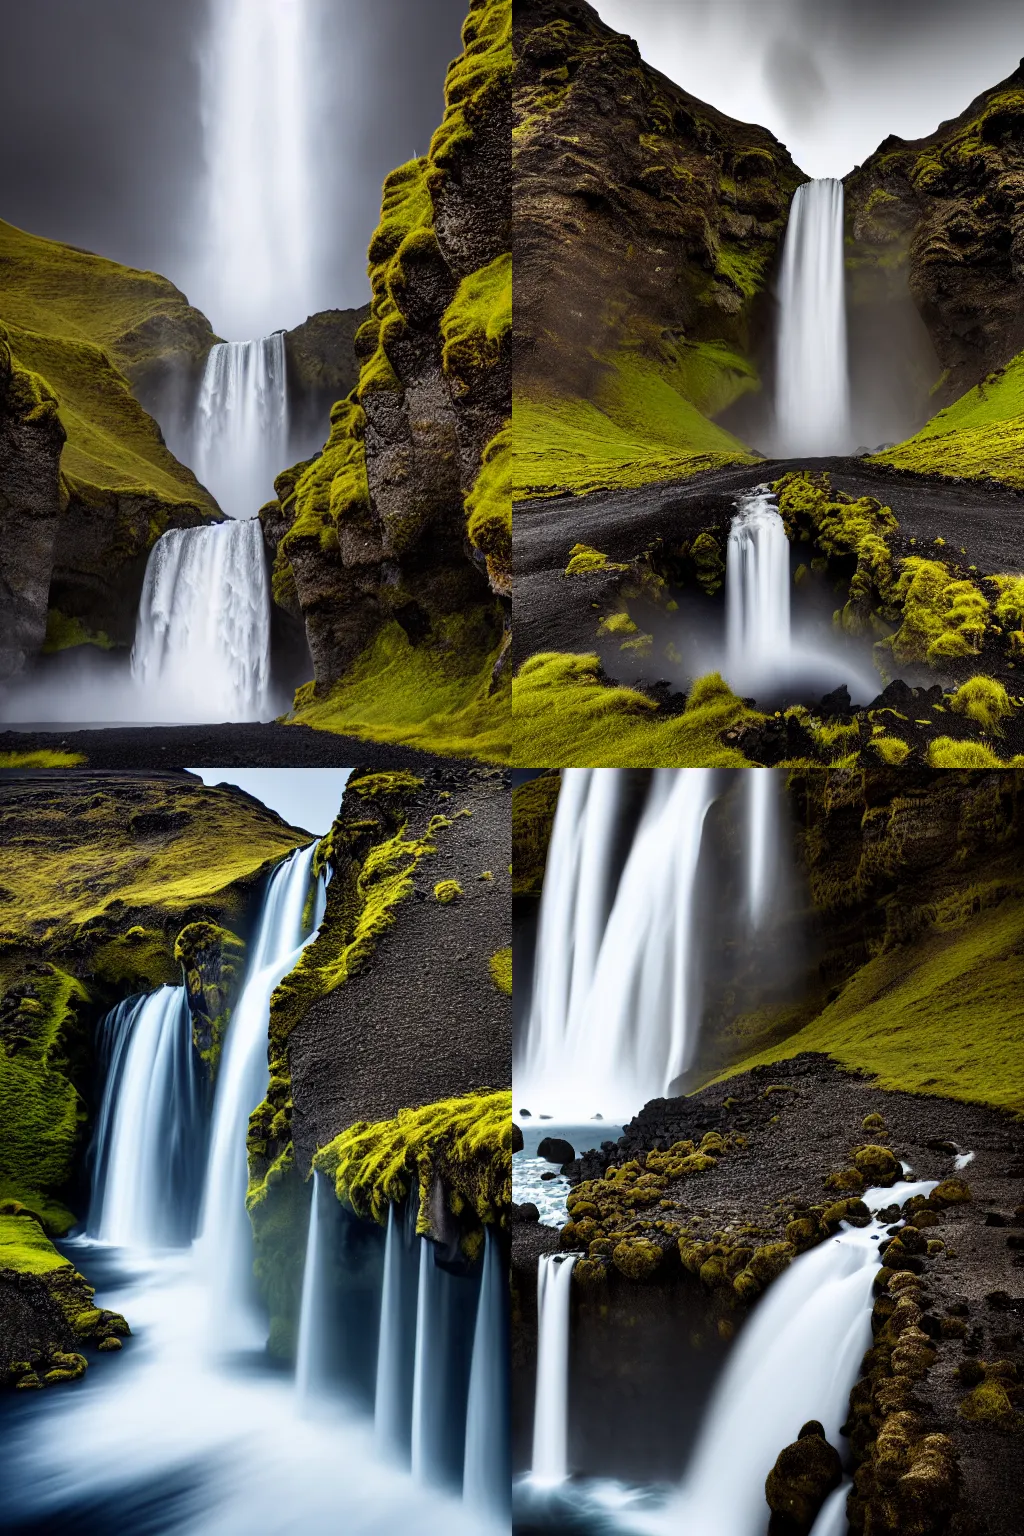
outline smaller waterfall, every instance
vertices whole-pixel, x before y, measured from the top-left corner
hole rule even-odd
[[[536,1389],[531,1480],[537,1485],[554,1486],[565,1481],[568,1475],[568,1416],[570,1309],[572,1269],[579,1254],[542,1254],[538,1268],[538,1337]]]
[[[410,1200],[404,1211],[389,1206],[376,1374],[374,1414],[376,1439],[385,1453],[409,1461],[411,1454],[412,1406],[416,1332],[419,1244],[415,1234],[415,1201]]]
[[[267,713],[270,676],[270,596],[261,526],[257,519],[169,531],[157,541],[148,560],[131,661],[133,680],[152,700],[160,718],[197,719],[215,722],[257,720]]]
[[[535,989],[517,1092],[517,1101],[533,1110],[551,1110],[562,1121],[586,1120],[598,1112],[611,1119],[627,1119],[648,1099],[666,1093],[693,1058],[699,1017],[699,978],[694,929],[697,874],[706,816],[717,794],[711,770],[656,770],[644,810],[613,896],[610,885],[620,780],[613,770],[565,770],[541,906]]]
[[[463,1500],[477,1509],[489,1511],[507,1523],[511,1482],[508,1358],[509,1346],[507,1301],[508,1285],[498,1241],[488,1228],[485,1238],[485,1255],[477,1310],[468,1398],[463,1481]]]
[[[826,1499],[819,1513],[811,1532],[811,1536],[848,1536],[849,1529],[846,1508],[851,1486],[849,1482],[845,1482]]]
[[[218,1338],[237,1348],[262,1346],[265,1331],[251,1299],[251,1230],[245,1202],[248,1175],[246,1142],[248,1119],[265,1094],[268,1080],[267,1037],[271,997],[280,980],[295,966],[302,948],[314,937],[324,912],[324,884],[318,882],[312,925],[305,922],[315,844],[293,854],[274,870],[264,899],[258,930],[251,949],[246,980],[230,1023],[219,1067],[199,1243],[208,1266]]]
[[[412,1409],[411,1458],[412,1473],[419,1481],[440,1486],[452,1482],[451,1427],[448,1415],[452,1408],[449,1386],[453,1336],[448,1278],[437,1263],[433,1242],[421,1237]]]
[[[783,456],[836,454],[851,451],[844,257],[844,191],[842,181],[828,178],[810,181],[797,189],[790,214],[784,249],[780,295],[780,323],[777,358],[776,403],[777,452]]]
[[[188,1242],[191,1238],[196,1181],[203,1142],[201,1099],[191,1038],[191,1020],[184,988],[167,986],[143,998],[130,999],[118,1006],[101,1026],[110,1041],[110,1064],[97,1128],[89,1234],[111,1244],[146,1249]]]
[[[296,1357],[296,1392],[303,1406],[322,1388],[323,1336],[323,1300],[320,1251],[321,1244],[320,1199],[320,1176],[314,1172],[300,1308],[300,1318]]]
[[[781,515],[767,486],[762,486],[741,499],[729,532],[726,573],[727,673],[730,684],[740,691],[755,688],[765,680],[781,676],[790,660],[791,640],[789,542]]]
[[[746,895],[748,918],[752,927],[757,930],[764,924],[777,875],[779,851],[779,783],[776,773],[771,769],[743,770],[743,782],[746,798],[747,889]]]
[[[274,479],[289,463],[289,421],[285,341],[283,332],[255,341],[216,344],[208,358],[196,409],[194,469],[230,519],[252,519],[272,495]]]

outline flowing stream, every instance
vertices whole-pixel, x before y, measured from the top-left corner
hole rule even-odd
[[[844,191],[842,181],[827,178],[809,181],[797,189],[791,209],[784,248],[780,292],[780,314],[776,379],[777,453],[782,456],[839,454],[852,451],[849,396],[844,256]]]
[[[258,340],[215,345],[208,357],[196,408],[193,451],[195,472],[230,518],[254,519],[262,504],[273,496],[274,478],[289,464],[289,415],[285,337],[279,332]]]
[[[403,1529],[435,1536],[478,1536],[491,1522],[456,1494],[418,1486],[378,1454],[371,1420],[341,1403],[328,1419],[303,1414],[292,1377],[266,1367],[266,1329],[251,1287],[252,1247],[245,1205],[247,1121],[266,1089],[270,994],[316,931],[325,904],[322,883],[312,881],[310,847],[281,862],[268,881],[251,946],[246,978],[227,1032],[207,1139],[189,1061],[190,1022],[181,988],[168,987],[115,1008],[101,1029],[108,1067],[107,1088],[95,1135],[90,1234],[67,1245],[74,1263],[97,1280],[103,1304],[124,1312],[133,1330],[120,1354],[99,1356],[76,1387],[20,1399],[5,1422],[5,1477],[0,1484],[0,1529],[116,1531],[119,1536],[235,1536],[248,1529],[272,1536],[343,1529],[359,1536],[386,1536]],[[204,1179],[182,1177],[182,1158],[208,1147]],[[484,1379],[474,1400],[484,1404],[493,1395]]]

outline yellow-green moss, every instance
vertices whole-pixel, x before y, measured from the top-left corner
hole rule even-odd
[[[88,645],[104,650],[113,649],[113,643],[104,631],[93,632],[77,618],[70,618],[55,609],[49,609],[47,617],[47,625],[43,648],[43,654],[51,654],[67,649]]]
[[[83,754],[48,750],[0,753],[0,768],[12,769],[47,768],[71,768],[84,765],[88,760]]]
[[[560,774],[556,771],[542,774],[515,787],[512,797],[512,893],[514,897],[521,896],[538,897],[541,891],[547,855],[561,783]]]
[[[926,755],[929,766],[937,768],[956,769],[980,769],[1001,768],[1024,765],[1024,757],[1018,756],[1008,759],[1001,759],[989,746],[982,742],[962,741],[943,736],[935,739],[929,744]]]
[[[1013,714],[1013,706],[1005,687],[995,679],[979,675],[962,684],[950,697],[949,706],[953,712],[967,716],[989,734],[1001,734],[1001,722]]]
[[[446,905],[455,902],[464,894],[461,885],[455,880],[449,879],[437,883],[434,887],[434,898],[439,904]]]
[[[338,1199],[363,1217],[386,1223],[390,1205],[404,1203],[415,1186],[419,1194],[418,1232],[429,1234],[434,1190],[438,1185],[444,1191],[448,1208],[455,1216],[486,1225],[506,1222],[511,1204],[511,1092],[485,1090],[400,1112],[394,1119],[378,1123],[358,1122],[317,1153],[313,1167],[332,1178]]]
[[[484,649],[491,630],[489,611],[439,621],[434,641],[413,646],[397,622],[388,623],[346,675],[320,698],[310,684],[299,690],[289,722],[382,742],[399,743],[448,756],[474,758],[497,763],[508,762],[511,751],[511,725],[508,684],[494,686],[492,674],[496,653]]]
[[[633,690],[604,683],[598,656],[542,653],[527,659],[513,681],[513,710],[516,762],[524,766],[678,766],[748,767],[744,754],[722,744],[721,733],[741,722],[759,720],[715,673],[694,683],[683,714],[664,716],[654,701]]]
[[[496,590],[511,589],[512,529],[512,427],[506,427],[491,440],[484,451],[478,476],[466,500],[467,529],[471,543],[485,555],[490,578]]]
[[[910,747],[898,737],[881,735],[872,739],[870,743],[871,748],[886,765],[893,767],[900,766],[910,754]]]
[[[948,658],[970,657],[979,653],[989,617],[989,606],[980,588],[971,581],[958,576],[943,563],[912,555],[901,562],[900,573],[893,587],[893,596],[902,609],[902,622],[899,629],[887,643],[897,661],[903,663],[923,661],[940,668]]]
[[[472,146],[475,126],[489,117],[493,98],[510,89],[512,80],[511,7],[507,0],[472,0],[462,33],[463,51],[449,67],[445,85],[446,110],[442,123],[434,135],[430,148],[430,159],[440,171],[452,171]]]
[[[511,946],[506,946],[491,956],[489,964],[490,975],[494,984],[498,990],[507,996],[511,997],[513,992],[512,951]]]
[[[502,253],[487,265],[462,279],[452,302],[441,320],[442,361],[445,374],[463,387],[469,387],[474,373],[492,368],[499,360],[512,326],[512,253]]]
[[[565,571],[565,576],[574,576],[596,571],[623,571],[629,569],[628,565],[611,561],[607,555],[585,544],[576,543],[569,552],[569,559]]]

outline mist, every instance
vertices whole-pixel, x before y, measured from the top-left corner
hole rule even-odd
[[[141,6],[131,0],[34,0],[31,6],[6,7],[0,66],[0,218],[32,232],[94,251],[126,264],[160,272],[174,281],[223,333],[248,328],[248,316],[230,311],[224,299],[233,275],[212,261],[207,182],[209,138],[204,132],[204,82],[216,57],[212,34],[213,0],[185,0]],[[442,114],[446,64],[459,52],[464,0],[281,0],[282,8],[307,7],[314,39],[301,93],[308,116],[308,203],[312,210],[308,271],[301,294],[261,307],[249,334],[297,323],[320,308],[358,306],[367,300],[366,249],[379,215],[381,183],[392,167],[425,150]],[[253,81],[253,123],[272,110],[263,82]]]
[[[645,60],[691,93],[737,119],[766,126],[787,146],[798,166],[811,177],[842,177],[865,160],[890,133],[912,140],[933,132],[941,121],[957,116],[975,96],[1011,74],[1024,54],[1024,9],[1017,0],[980,0],[968,8],[954,0],[597,0],[596,9],[607,24],[636,38]]]

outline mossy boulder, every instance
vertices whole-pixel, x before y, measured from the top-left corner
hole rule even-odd
[[[797,1440],[782,1450],[766,1480],[765,1489],[767,1503],[772,1513],[768,1528],[770,1536],[809,1536],[819,1512],[829,1494],[840,1485],[842,1478],[842,1462],[837,1450],[828,1443],[823,1426],[816,1420],[804,1425]]]
[[[645,1281],[653,1278],[661,1267],[662,1261],[662,1251],[657,1245],[646,1239],[622,1240],[614,1249],[612,1259],[616,1269],[628,1279],[634,1281]]]

